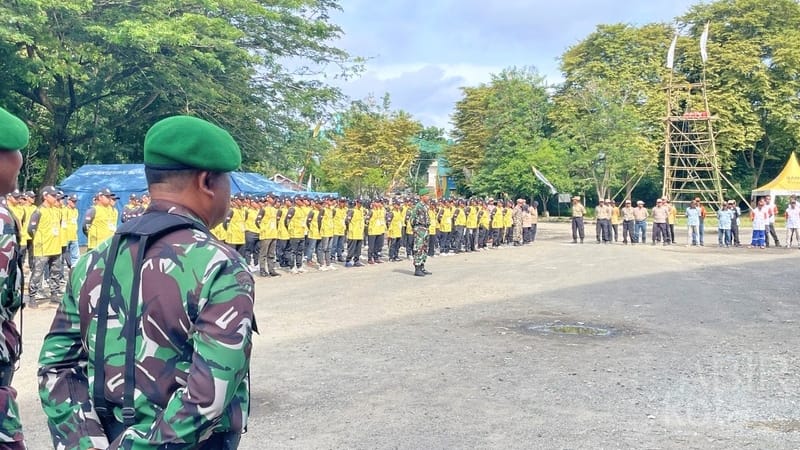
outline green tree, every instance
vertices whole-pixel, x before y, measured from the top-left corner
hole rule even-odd
[[[547,189],[533,174],[532,167],[536,166],[555,182],[560,184],[559,188],[568,189],[568,178],[564,169],[550,159],[558,157],[560,147],[549,140],[551,128],[548,117],[550,105],[547,87],[543,78],[533,68],[509,68],[492,77],[491,82],[477,87],[463,89],[464,97],[458,102],[453,116],[455,144],[447,150],[447,160],[461,184],[471,193],[531,197],[538,195],[547,195]]]
[[[566,51],[561,60],[561,66],[565,81],[556,94],[554,100],[555,105],[551,116],[556,125],[557,133],[570,148],[570,168],[581,189],[592,186],[598,198],[611,197],[623,190],[628,198],[641,177],[653,173],[650,169],[658,162],[663,138],[663,122],[665,99],[662,82],[669,75],[664,63],[672,32],[667,25],[653,24],[640,27],[625,25],[603,25],[582,41]]]
[[[336,191],[355,196],[368,195],[379,195],[399,188],[407,178],[409,167],[419,156],[419,147],[413,140],[422,132],[422,125],[405,112],[391,110],[388,95],[381,106],[376,106],[374,100],[353,102],[350,109],[342,119],[343,125],[342,132],[333,136],[334,148],[321,160],[321,169],[325,175],[326,185]]]
[[[328,44],[341,35],[341,30],[329,21],[329,11],[339,6],[332,0],[220,1],[80,2],[50,2],[42,0],[17,0],[0,5],[0,89],[0,100],[24,117],[39,137],[37,153],[47,160],[43,182],[54,183],[62,166],[70,172],[74,165],[90,162],[115,162],[141,159],[141,141],[148,126],[163,116],[178,113],[198,115],[229,129],[243,148],[246,162],[265,158],[272,142],[278,142],[300,122],[310,123],[318,118],[322,111],[341,97],[337,90],[304,76],[334,64],[346,73],[359,65],[344,52]],[[288,69],[287,60],[299,61],[299,71]]]
[[[765,175],[773,177],[782,167],[790,151],[796,149],[800,140],[800,78],[796,75],[800,69],[800,3],[793,0],[778,0],[767,2],[755,0],[720,0],[707,4],[697,4],[680,19],[683,27],[689,30],[693,48],[685,49],[683,58],[678,60],[678,68],[690,80],[699,81],[704,75],[697,42],[707,22],[710,27],[708,50],[709,57],[705,67],[711,112],[719,117],[717,146],[727,168],[738,162],[749,170],[743,175],[751,188],[761,184]]]

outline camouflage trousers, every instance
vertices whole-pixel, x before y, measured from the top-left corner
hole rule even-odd
[[[57,255],[36,257],[34,261],[34,265],[28,289],[31,298],[41,298],[45,297],[41,291],[43,278],[46,274],[48,284],[50,291],[50,297],[59,300],[62,294],[61,291],[62,267],[61,254]]]
[[[427,227],[416,227],[414,230],[414,240],[413,244],[414,256],[414,264],[415,266],[424,264],[427,258],[428,242],[428,232]]]

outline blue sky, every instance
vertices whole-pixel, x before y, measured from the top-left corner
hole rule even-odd
[[[379,97],[385,92],[390,92],[393,107],[408,111],[424,124],[450,128],[449,119],[455,103],[460,97],[459,87],[477,85],[490,79],[490,75],[510,66],[533,66],[552,83],[559,82],[558,58],[568,47],[581,41],[600,24],[627,23],[638,25],[654,22],[671,22],[701,0],[555,0],[551,1],[531,0],[341,0],[343,12],[332,15],[332,20],[343,28],[345,35],[337,45],[355,55],[367,58],[366,70],[359,78],[339,84],[352,99],[363,98],[372,93]]]

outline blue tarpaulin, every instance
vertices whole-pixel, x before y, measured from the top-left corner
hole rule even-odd
[[[86,237],[81,230],[84,214],[92,205],[93,198],[101,189],[108,188],[120,198],[115,205],[121,217],[123,207],[128,201],[131,194],[139,196],[147,191],[147,185],[142,164],[115,164],[111,165],[86,165],[80,168],[61,182],[58,186],[66,195],[74,195],[78,196],[79,222],[79,244],[85,245]],[[273,194],[280,195],[306,195],[314,198],[327,195],[338,196],[337,194],[310,192],[297,192],[289,190],[283,186],[266,178],[260,174],[247,172],[232,172],[231,177],[231,194],[241,193],[259,195]]]

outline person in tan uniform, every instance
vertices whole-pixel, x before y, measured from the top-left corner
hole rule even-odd
[[[670,241],[667,224],[670,208],[664,204],[663,199],[656,199],[657,204],[653,209],[653,220],[652,245],[655,245],[663,240],[663,245],[669,245]]]
[[[586,210],[581,201],[581,197],[577,196],[572,198],[572,208],[571,219],[573,243],[577,243],[578,236],[580,238],[580,242],[583,243],[585,235],[584,226],[584,220],[583,220]]]
[[[650,213],[645,206],[643,201],[639,200],[636,207],[633,212],[634,218],[634,234],[633,243],[646,243],[647,219]]]
[[[610,225],[611,213],[610,200],[608,199],[603,200],[601,199],[595,211],[597,224],[596,226],[597,230],[597,243],[609,244],[611,237]]]
[[[635,221],[634,214],[634,208],[630,199],[625,200],[624,205],[620,210],[623,228],[622,232],[623,240],[623,244],[627,245],[630,239],[631,244],[635,242],[634,237],[634,225]]]

